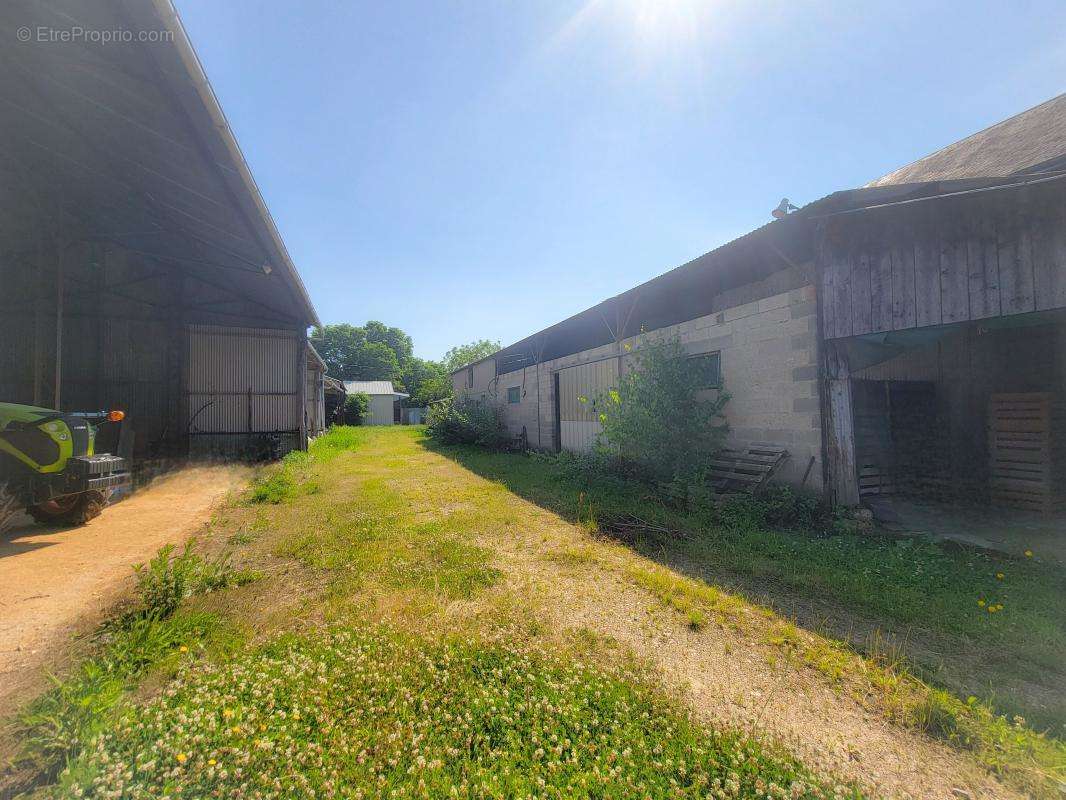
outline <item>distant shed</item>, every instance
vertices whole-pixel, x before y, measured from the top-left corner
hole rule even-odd
[[[409,395],[395,390],[391,381],[345,381],[344,385],[348,395],[360,393],[368,395],[370,399],[367,417],[363,419],[363,424],[372,426],[393,425],[400,421],[399,401]]]

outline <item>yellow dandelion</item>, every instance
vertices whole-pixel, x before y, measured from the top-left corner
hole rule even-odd
[[[232,726],[231,731],[235,734],[239,734],[240,730],[239,726]]]
[[[222,713],[224,718],[231,718],[235,712],[231,709],[225,708]]]
[[[179,652],[184,653],[188,652],[188,647],[184,645],[179,646]]]
[[[213,766],[217,763],[215,759],[212,758],[207,761],[208,766]]]
[[[1006,575],[1002,572],[996,572],[995,576],[997,580],[1003,580],[1005,576]]]
[[[175,757],[178,762],[182,764],[186,762],[188,758],[186,754],[182,753],[178,753]]]
[[[977,600],[977,604],[981,607],[983,607],[986,605],[986,601],[982,598]]]
[[[1025,557],[1030,558],[1034,557],[1033,556],[1033,551],[1027,548],[1024,552]]]
[[[628,343],[623,344],[624,350],[628,352],[632,350],[632,346]]]

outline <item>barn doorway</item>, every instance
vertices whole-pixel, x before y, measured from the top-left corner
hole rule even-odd
[[[1042,313],[949,326],[915,337],[880,337],[880,355],[869,341],[852,345],[852,390],[856,469],[860,499],[884,524],[1008,550],[1039,542],[1066,557],[1066,320],[1061,312]]]

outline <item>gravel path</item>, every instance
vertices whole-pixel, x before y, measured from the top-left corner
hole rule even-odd
[[[11,711],[16,703],[44,683],[44,670],[61,667],[73,635],[93,628],[132,585],[132,564],[148,560],[163,544],[183,542],[208,520],[212,509],[225,494],[245,483],[250,471],[241,467],[193,467],[162,477],[124,501],[107,509],[97,518],[81,528],[51,528],[26,522],[0,535],[0,716]]]

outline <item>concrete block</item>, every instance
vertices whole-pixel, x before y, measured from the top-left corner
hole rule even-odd
[[[818,366],[815,364],[809,364],[804,366],[800,366],[793,369],[791,373],[793,381],[816,380],[819,375]]]
[[[814,343],[813,335],[808,332],[791,336],[791,346],[793,350],[806,350],[811,347]]]
[[[763,312],[785,307],[789,305],[789,293],[784,293],[758,300],[758,308],[759,312]]]
[[[817,311],[816,303],[813,301],[807,301],[795,304],[790,307],[792,319],[797,319],[809,316],[816,315]]]
[[[757,301],[727,309],[722,312],[724,321],[731,321],[750,316],[758,312],[758,302]]]
[[[820,406],[820,402],[819,398],[813,397],[798,397],[793,400],[793,410],[797,412],[810,412],[819,410]]]

